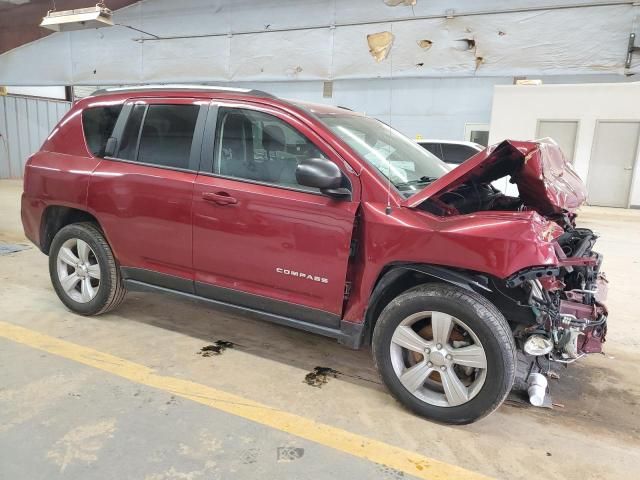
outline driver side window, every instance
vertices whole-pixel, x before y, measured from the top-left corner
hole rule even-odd
[[[267,183],[285,187],[316,191],[317,189],[297,184],[295,172],[299,162],[304,159],[325,157],[316,146],[292,127],[276,117],[265,113],[250,110],[227,108],[220,108],[218,115],[214,169],[214,173],[222,176]]]

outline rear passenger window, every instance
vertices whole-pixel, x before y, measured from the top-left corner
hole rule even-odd
[[[124,132],[122,139],[121,149],[118,157],[142,163],[174,168],[188,169],[191,149],[199,109],[199,105],[151,105],[147,107],[143,105],[136,105],[131,114]]]
[[[82,113],[82,122],[86,143],[91,153],[96,156],[103,156],[107,140],[112,134],[115,124],[122,109],[122,105],[114,105],[112,106],[86,108]]]

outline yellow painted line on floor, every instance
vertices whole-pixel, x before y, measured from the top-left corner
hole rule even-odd
[[[418,478],[433,480],[452,480],[456,479],[473,480],[489,478],[460,467],[435,460],[428,457],[306,418],[280,410],[207,386],[186,380],[157,374],[147,367],[118,357],[21,327],[0,321],[0,337],[80,363],[146,386],[156,388],[230,414],[291,434],[372,462],[388,466]]]

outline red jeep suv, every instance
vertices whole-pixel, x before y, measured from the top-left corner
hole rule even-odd
[[[25,166],[22,220],[27,237],[49,256],[50,277],[58,297],[71,311],[84,315],[102,314],[120,305],[127,290],[154,290],[184,296],[333,338],[355,349],[370,343],[379,373],[394,397],[416,413],[441,422],[467,424],[497,409],[514,385],[558,362],[569,363],[587,353],[599,352],[606,333],[605,278],[599,273],[602,257],[592,249],[597,236],[590,230],[576,227],[574,211],[585,201],[585,187],[553,143],[506,141],[482,151],[453,171],[423,148],[381,122],[343,108],[286,101],[259,91],[216,87],[150,86],[98,91],[75,104]],[[507,176],[518,186],[519,197],[507,196],[492,186],[492,181]]]

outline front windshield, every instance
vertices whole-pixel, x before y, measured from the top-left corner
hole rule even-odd
[[[319,118],[336,134],[363,158],[372,165],[402,193],[407,196],[411,195],[436,179],[447,173],[450,169],[447,165],[435,156],[417,144],[387,125],[373,118],[353,115],[320,114]]]

